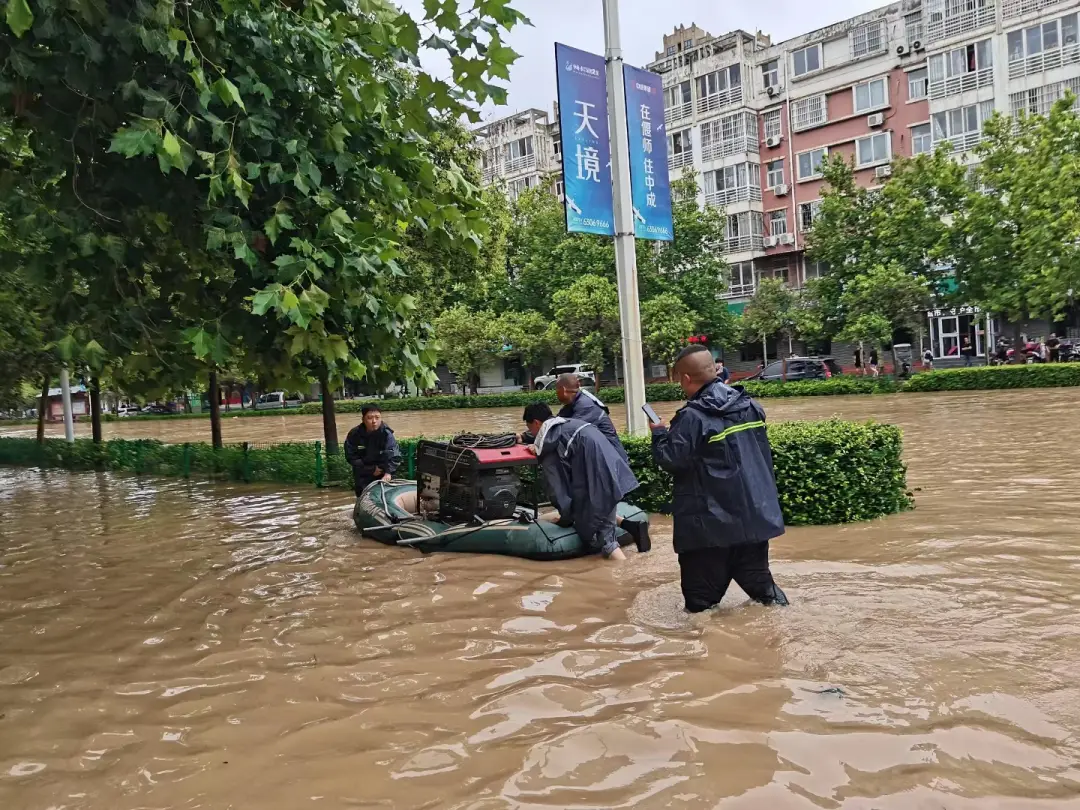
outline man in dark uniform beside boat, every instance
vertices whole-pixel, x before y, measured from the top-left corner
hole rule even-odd
[[[526,407],[524,417],[529,433],[535,437],[532,447],[544,472],[550,494],[560,516],[559,525],[572,525],[584,542],[607,559],[625,560],[617,538],[618,524],[616,506],[639,485],[628,464],[596,426],[581,420],[554,416],[546,403],[534,403]],[[628,521],[622,525],[635,540],[639,539],[633,532],[639,530],[647,539],[647,530]]]
[[[681,351],[674,365],[674,372],[688,400],[673,418],[669,427],[661,422],[651,425],[653,457],[658,466],[673,475],[673,544],[679,560],[682,590],[688,612],[701,612],[720,603],[733,579],[752,600],[769,605],[788,605],[786,594],[775,584],[769,565],[769,540],[785,533],[763,409],[740,387],[729,387],[718,380],[712,357],[704,346],[691,346]]]
[[[596,426],[628,464],[628,457],[609,414],[609,409],[596,395],[582,388],[578,374],[564,374],[556,381],[556,397],[563,406],[558,413],[559,417],[584,421]]]
[[[362,408],[362,422],[350,431],[345,443],[345,455],[354,472],[355,492],[357,496],[361,495],[366,487],[376,480],[390,481],[401,463],[401,454],[392,430],[383,422],[380,408],[376,405],[370,405]]]

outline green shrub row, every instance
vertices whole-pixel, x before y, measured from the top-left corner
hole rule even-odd
[[[901,433],[895,426],[834,421],[775,423],[768,428],[774,454],[776,475],[786,521],[790,525],[826,525],[870,519],[902,511],[911,505],[901,453]],[[352,472],[341,455],[327,457],[318,443],[294,443],[264,447],[228,446],[215,452],[206,444],[170,445],[151,440],[115,440],[96,445],[85,439],[70,444],[60,440],[47,440],[42,446],[32,439],[0,439],[0,464],[85,470],[106,469],[148,474],[352,487]],[[622,438],[641,486],[632,497],[634,503],[652,512],[670,512],[672,478],[653,464],[649,437]],[[399,477],[414,477],[417,437],[399,440],[404,458]]]
[[[999,366],[947,369],[922,373],[913,376],[904,386],[905,391],[916,392],[959,391],[1070,387],[1080,386],[1080,363],[1065,363]]]

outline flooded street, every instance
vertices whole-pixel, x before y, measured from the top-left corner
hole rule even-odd
[[[902,426],[917,510],[870,524],[793,529],[773,544],[775,576],[794,603],[788,610],[749,606],[737,588],[714,614],[683,615],[667,526],[658,520],[653,552],[616,567],[586,560],[547,564],[484,556],[421,555],[360,540],[350,526],[348,493],[0,468],[0,809],[66,810],[366,808],[480,810],[652,808],[912,810],[1080,810],[1080,553],[1077,391],[1069,390],[766,400],[770,419],[873,418]],[[400,436],[520,427],[521,408],[386,415]],[[226,419],[226,441],[321,438],[319,417]],[[198,441],[210,426],[203,421],[109,423],[107,434]]]

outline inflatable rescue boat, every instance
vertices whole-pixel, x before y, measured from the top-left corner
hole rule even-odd
[[[396,480],[388,482],[377,481],[368,486],[356,501],[353,514],[354,523],[362,535],[385,544],[412,547],[424,552],[482,553],[511,556],[535,560],[562,560],[586,556],[593,552],[572,527],[565,529],[531,508],[520,506],[515,509],[513,517],[489,520],[475,519],[462,523],[449,523],[419,515],[418,482]],[[648,514],[636,507],[620,502],[616,510],[621,520],[648,523]],[[620,527],[617,540],[624,546],[634,542],[630,534]]]

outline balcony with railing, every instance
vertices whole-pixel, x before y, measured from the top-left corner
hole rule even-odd
[[[488,185],[494,182],[499,175],[499,171],[498,166],[488,166],[483,169],[482,181],[484,185]]]
[[[1069,0],[1003,0],[1002,6],[1003,10],[1003,19],[1010,19],[1051,7],[1059,5],[1064,5]]]
[[[794,132],[799,132],[828,123],[828,109],[825,95],[796,100],[791,103],[791,127]]]
[[[1070,92],[1077,97],[1072,109],[1080,111],[1080,77],[1059,82],[1010,94],[1009,99],[1010,114],[1015,117],[1022,113],[1033,115],[1048,115],[1054,104],[1064,96],[1066,91]]]
[[[724,252],[728,254],[742,253],[753,251],[764,251],[762,234],[743,234],[741,235],[730,235],[725,238],[724,245]]]
[[[681,152],[669,154],[668,163],[669,171],[676,171],[689,166],[693,166],[693,155],[691,150],[686,150]]]
[[[760,149],[758,140],[749,136],[741,136],[731,140],[711,141],[702,145],[702,161],[710,161],[741,154],[758,154]]]
[[[940,143],[947,143],[950,151],[955,154],[967,152],[974,148],[983,138],[983,132],[980,130],[965,133],[961,133],[944,139],[940,139],[933,142],[933,146],[935,150]]]
[[[1080,42],[1072,42],[1061,47],[1050,49],[1024,58],[1012,59],[1009,64],[1009,78],[1014,79],[1042,72],[1067,65],[1080,63]]]
[[[940,80],[932,81],[928,84],[928,94],[930,99],[934,100],[984,87],[992,87],[994,80],[992,66],[983,69]]]
[[[692,101],[679,104],[665,108],[665,122],[669,125],[688,119],[692,116],[693,108]]]
[[[706,193],[705,198],[706,204],[715,207],[723,207],[742,202],[761,202],[762,198],[760,187],[750,186],[739,186],[717,190]]]
[[[739,104],[743,101],[742,85],[698,98],[698,115],[705,115],[723,110],[728,107]]]
[[[732,283],[719,295],[723,299],[730,299],[747,297],[751,297],[755,294],[756,288],[756,283],[752,280],[740,283]]]
[[[536,164],[536,158],[535,154],[529,154],[518,157],[505,160],[505,173],[510,174],[515,173],[535,168]]]
[[[929,20],[926,25],[926,42],[933,42],[970,33],[995,24],[995,0],[937,0],[929,4]]]

